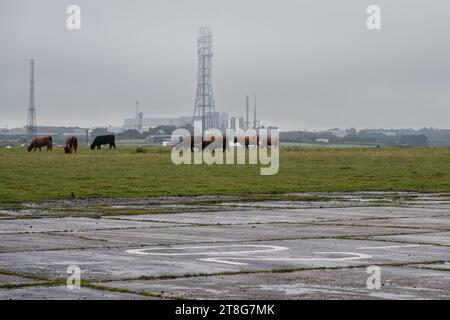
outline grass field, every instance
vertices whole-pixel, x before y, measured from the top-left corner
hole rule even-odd
[[[65,155],[60,148],[50,152],[27,152],[23,149],[0,149],[0,204],[49,199],[76,197],[138,197],[164,195],[238,194],[316,191],[400,190],[450,191],[450,149],[389,148],[281,150],[280,155],[280,170],[276,176],[260,176],[259,165],[175,165],[171,162],[170,149],[152,148],[146,153],[136,153],[135,148],[126,148],[122,147],[115,151],[109,150],[92,151],[87,149],[81,149],[77,155]]]

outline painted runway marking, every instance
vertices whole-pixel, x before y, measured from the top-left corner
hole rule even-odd
[[[376,250],[377,249],[389,249],[406,248],[425,247],[434,246],[432,245],[418,245],[412,244],[414,245],[398,245],[384,246],[366,247],[361,247],[355,248],[359,250],[372,249]]]
[[[177,256],[216,256],[208,258],[197,258],[196,261],[212,262],[233,265],[247,265],[247,263],[235,261],[283,261],[287,262],[298,261],[302,262],[321,261],[343,261],[365,259],[369,259],[373,257],[367,254],[348,252],[314,252],[315,255],[336,255],[345,257],[324,257],[302,258],[263,256],[256,256],[253,254],[270,253],[279,252],[288,250],[289,248],[282,246],[260,245],[221,245],[219,246],[189,246],[170,248],[172,247],[162,248],[163,247],[154,248],[134,249],[126,250],[127,253],[141,255],[164,256],[172,257]],[[233,250],[235,248],[242,248],[245,250]],[[232,248],[232,252],[226,250]],[[215,251],[207,251],[212,249]]]
[[[345,261],[350,260],[369,259],[373,256],[366,254],[355,253],[349,252],[316,252],[313,254],[322,255],[330,254],[339,255],[347,255],[347,257],[333,258],[285,258],[281,257],[279,258],[257,257],[235,257],[213,258],[208,258],[196,259],[201,261],[212,262],[234,265],[247,265],[246,263],[231,261],[229,260],[235,260],[258,261],[319,261]]]
[[[245,254],[264,253],[281,251],[288,250],[288,248],[281,246],[259,245],[225,245],[221,246],[192,246],[188,247],[164,248],[156,248],[136,249],[126,250],[127,253],[145,255],[172,256],[181,256],[204,255],[230,255]],[[255,248],[257,249],[255,250],[223,251],[201,252],[157,252],[160,251],[173,251],[197,249],[207,250],[208,249],[217,249],[236,248],[234,247]]]

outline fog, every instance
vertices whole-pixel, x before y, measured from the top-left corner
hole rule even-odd
[[[35,58],[37,125],[115,126],[123,124],[123,117],[134,117],[135,101],[139,100],[145,117],[189,116],[193,114],[196,88],[197,66],[196,40],[199,26],[209,25],[213,33],[213,87],[217,111],[228,112],[232,116],[245,116],[245,94],[257,95],[259,120],[265,125],[277,125],[282,130],[310,128],[321,129],[338,127],[373,128],[412,128],[431,127],[450,128],[450,19],[450,2],[446,0],[427,1],[423,0],[347,0],[341,1],[307,0],[136,0],[132,1],[104,0],[50,1],[1,0],[0,8],[0,127],[26,125],[29,84],[29,58]],[[382,30],[371,31],[366,28],[366,9],[371,3],[381,6]],[[66,25],[66,7],[76,3],[81,9],[81,30],[67,30]]]

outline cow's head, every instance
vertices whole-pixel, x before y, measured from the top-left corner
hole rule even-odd
[[[28,152],[32,152],[31,151],[33,148],[33,144],[30,144],[27,148]]]
[[[95,146],[93,142],[90,147],[91,150],[94,150]]]
[[[66,154],[72,153],[69,151],[71,151],[69,147],[68,149],[67,145],[65,148],[64,146],[64,150]]]

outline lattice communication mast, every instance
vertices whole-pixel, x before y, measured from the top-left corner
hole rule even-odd
[[[213,96],[211,68],[212,66],[212,33],[209,27],[200,27],[199,31],[198,46],[198,80],[194,113],[193,120],[202,121],[202,125],[203,131],[217,127],[215,113],[215,105]]]
[[[37,134],[36,117],[35,95],[34,90],[34,59],[30,59],[30,83],[29,102],[28,109],[27,130],[27,134],[31,136],[35,136]]]

